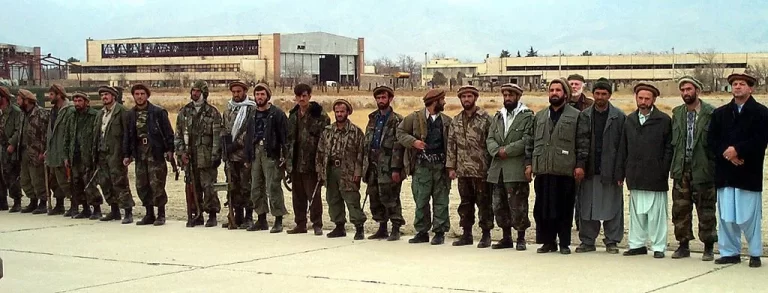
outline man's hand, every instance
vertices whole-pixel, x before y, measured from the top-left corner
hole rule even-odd
[[[738,156],[738,154],[733,146],[729,146],[723,154],[723,156],[725,159],[730,161],[733,158],[737,158]]]
[[[736,156],[737,157],[730,157],[730,159],[728,159],[732,164],[736,166],[740,166],[744,164],[744,161]]]
[[[44,162],[46,157],[44,153],[43,154],[39,154],[38,159],[40,162]]]
[[[123,161],[123,165],[127,167],[128,166],[131,164],[132,160],[131,158],[124,158]]]
[[[65,158],[64,163],[65,168],[71,168],[71,166],[69,160],[66,160]]]
[[[618,180],[620,181],[617,181],[618,186],[622,187],[624,183],[623,180]]]
[[[14,145],[9,145],[7,148],[7,152],[10,154],[14,152],[15,150],[15,149]]]
[[[453,180],[457,178],[457,175],[455,170],[453,169],[448,169],[448,175],[451,180]]]
[[[507,157],[507,155],[505,150],[502,146],[502,148],[500,148],[497,154],[498,157],[502,159],[506,159]]]
[[[284,179],[285,183],[287,184],[291,184],[292,182],[291,176],[286,176]]]
[[[413,147],[420,150],[424,150],[425,149],[427,145],[422,141],[421,140],[417,140],[413,142]]]
[[[527,181],[530,182],[532,181],[532,167],[531,165],[527,165],[525,168],[525,169],[524,173]]]
[[[183,153],[185,154],[182,154],[181,159],[182,166],[186,167],[189,163],[189,157],[187,153]]]
[[[244,163],[244,167],[247,169],[249,169],[251,166],[251,164],[249,163]]]
[[[360,185],[361,180],[361,176],[354,176],[353,178],[354,182],[358,185]]]
[[[401,180],[401,176],[400,172],[393,172],[391,176],[392,181],[395,183],[399,183]]]
[[[585,173],[583,168],[575,168],[574,173],[574,179],[577,181],[575,182],[580,182],[584,179]]]
[[[173,152],[171,151],[167,152],[166,153],[166,159],[169,163],[170,162],[173,160]]]

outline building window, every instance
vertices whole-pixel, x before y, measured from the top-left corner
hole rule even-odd
[[[186,65],[159,65],[137,66],[86,66],[80,67],[82,73],[153,73],[176,72],[187,72],[191,73],[198,72],[236,72],[240,71],[240,64],[190,64]]]
[[[240,40],[238,41],[212,41],[190,42],[168,42],[146,43],[108,43],[102,44],[102,58],[141,58],[164,57],[208,56],[233,56],[258,55],[259,51],[259,40]]]

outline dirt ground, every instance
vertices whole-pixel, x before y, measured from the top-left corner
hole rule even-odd
[[[182,220],[186,218],[183,173],[179,181],[174,181],[169,166],[169,176],[166,188],[169,194],[168,217]],[[351,101],[356,109],[349,119],[362,128],[367,122],[367,115],[375,108],[370,94],[362,93],[358,96],[352,95],[343,96]],[[411,191],[411,177],[404,181],[401,197],[403,213],[407,223],[401,230],[407,234],[413,234],[414,203]],[[153,93],[151,100],[169,110],[174,123],[176,110],[187,102],[188,95],[183,93]],[[447,236],[454,236],[461,233],[458,221],[457,207],[460,202],[455,180],[450,193],[450,215],[452,232]],[[404,116],[421,107],[421,98],[416,96],[401,97],[397,96],[393,107]],[[493,114],[502,104],[500,95],[491,96],[490,92],[480,97],[479,105]],[[612,103],[627,113],[635,109],[634,99],[628,95],[619,95],[612,98]],[[522,101],[535,111],[544,108],[547,104],[546,96],[524,96]],[[680,97],[668,97],[657,100],[656,106],[663,111],[671,114],[671,109],[681,103]],[[273,102],[287,111],[293,104],[293,97],[282,94],[273,97]],[[704,100],[716,106],[720,106],[730,101],[730,95],[725,94],[702,97]],[[220,109],[224,111],[227,98],[226,92],[213,93],[209,100]],[[460,106],[456,97],[447,98],[446,113],[455,116],[460,110]],[[669,242],[672,248],[677,246],[671,221],[671,193],[670,191],[668,212],[670,216],[669,225]],[[330,110],[329,104],[338,97],[322,95],[313,97],[313,100],[320,102],[326,110]],[[763,217],[764,254],[768,253],[768,218]],[[370,219],[370,212],[367,205],[365,210],[369,220],[366,224],[367,233],[372,233],[379,226]],[[288,211],[292,213],[290,192],[284,190],[285,203]],[[533,223],[532,213],[534,200],[533,190],[529,197],[530,206],[528,215]],[[629,225],[628,204],[625,204],[625,235],[628,231]],[[285,219],[286,229],[293,227],[293,217],[290,213]],[[534,239],[535,222],[527,232],[529,242]],[[333,225],[328,219],[326,206],[324,213],[325,227],[332,229]],[[704,246],[699,242],[693,240],[691,249],[702,250]],[[573,245],[579,245],[578,235],[574,228],[572,236]],[[768,210],[768,197],[763,198],[763,214]],[[494,240],[499,239],[502,233],[498,228],[493,231]],[[218,218],[220,222],[226,220],[226,208]],[[766,96],[756,96],[761,103],[768,103]],[[219,181],[224,182],[223,166],[219,172]],[[226,193],[219,193],[222,204],[226,201]],[[363,197],[366,188],[364,183],[360,190]],[[130,175],[133,183],[133,168],[131,167]],[[475,228],[475,236],[479,236],[479,229]],[[626,235],[621,245],[626,246]],[[131,186],[136,201],[134,186]],[[137,214],[141,215],[143,211],[138,209]],[[270,224],[274,218],[268,216]],[[694,216],[694,227],[698,225]],[[246,233],[244,230],[232,233]],[[763,189],[768,188],[768,181]],[[625,189],[625,196],[629,193]],[[694,228],[694,235],[698,230]]]

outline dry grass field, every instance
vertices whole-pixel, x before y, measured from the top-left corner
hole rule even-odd
[[[376,108],[370,93],[366,92],[344,92],[338,96],[333,93],[315,93],[313,100],[322,104],[326,110],[330,110],[330,104],[339,97],[349,99],[355,109],[350,121],[362,127],[367,123],[367,115]],[[168,214],[170,218],[185,219],[184,187],[183,180],[173,181],[172,174],[169,174],[167,189],[169,196]],[[153,93],[151,101],[169,110],[174,124],[177,110],[188,101],[188,94],[183,91],[161,92]],[[422,93],[414,92],[396,96],[393,106],[397,112],[405,115],[422,107],[421,98]],[[408,224],[401,230],[408,234],[413,234],[412,222],[414,214],[414,206],[411,190],[411,181],[409,177],[404,183],[401,196],[404,215]],[[461,233],[456,210],[459,202],[458,191],[454,180],[450,195],[450,215],[452,232],[448,236]],[[492,114],[501,106],[501,94],[491,93],[482,93],[478,104]],[[612,103],[627,113],[634,111],[635,105],[632,96],[628,94],[615,94]],[[523,102],[534,110],[539,110],[547,106],[547,97],[542,94],[536,95],[524,95]],[[276,89],[272,102],[288,111],[293,105],[293,96],[287,91],[283,93]],[[658,99],[656,104],[658,108],[670,114],[672,108],[682,103],[679,96],[671,96]],[[227,91],[217,91],[210,94],[209,101],[223,111],[229,97]],[[446,114],[456,115],[461,109],[458,99],[450,94],[446,106]],[[704,100],[716,106],[727,103],[731,98],[728,94],[704,96]],[[670,193],[669,243],[672,247],[676,247],[671,220],[671,191]],[[365,207],[369,220],[366,225],[369,234],[378,226],[370,218],[370,211]],[[291,195],[286,190],[284,195],[287,208],[291,212]],[[625,231],[629,229],[628,205],[625,205]],[[292,215],[287,215],[284,222],[288,228],[293,226]],[[764,255],[768,250],[768,233],[764,233]],[[691,248],[700,250],[704,247],[698,241],[694,241]],[[534,197],[533,191],[530,196],[530,216],[532,221],[532,213]],[[326,208],[324,216],[326,227],[332,227],[332,223],[328,219]],[[528,241],[534,239],[534,227],[528,230]],[[577,233],[574,229],[573,238],[574,246],[579,243]],[[759,95],[758,100],[763,103],[768,102],[767,96]],[[763,218],[763,232],[768,228],[768,219]],[[494,239],[500,238],[500,229],[494,229]],[[223,166],[219,173],[220,182],[224,180]],[[226,209],[222,209],[224,214],[219,216],[220,221],[226,218]],[[219,193],[222,203],[226,200],[226,194]],[[764,199],[764,211],[768,210],[768,200]],[[126,101],[126,107],[132,103],[129,97]],[[362,186],[360,191],[363,195],[366,187]],[[130,168],[131,178],[133,180],[133,168]],[[248,233],[243,230],[232,233]],[[267,233],[256,233],[266,237]],[[138,214],[142,214],[143,210],[137,210]],[[622,245],[626,246],[626,238]],[[478,228],[475,235],[479,235]]]

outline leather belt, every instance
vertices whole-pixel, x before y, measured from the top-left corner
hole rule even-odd
[[[418,162],[437,163],[444,163],[446,159],[446,155],[443,153],[431,154],[421,153],[417,155]]]

